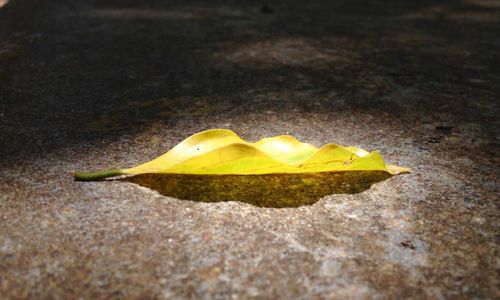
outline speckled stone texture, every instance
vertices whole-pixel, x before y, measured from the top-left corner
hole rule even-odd
[[[390,299],[499,299],[500,260],[498,123],[500,88],[500,5],[498,1],[352,1],[116,1],[61,1],[10,0],[0,11],[0,299]],[[247,140],[288,133],[317,146],[330,142],[380,151],[388,162],[413,168],[413,173],[390,178],[359,194],[331,194],[308,206],[283,208],[264,208],[241,202],[204,203],[171,198],[130,182],[73,182],[72,172],[132,166],[158,156],[189,135],[210,128],[230,128]]]

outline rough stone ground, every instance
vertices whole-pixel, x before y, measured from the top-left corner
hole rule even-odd
[[[498,1],[266,1],[266,6],[254,1],[60,1],[10,0],[0,11],[0,294],[3,299],[115,299],[126,298],[282,299],[409,298],[422,299],[499,298],[500,242],[498,127],[500,84],[500,5]],[[262,208],[239,202],[202,203],[171,198],[128,182],[74,183],[71,172],[135,165],[161,154],[192,133],[214,127],[231,128],[249,140],[286,133],[318,146],[330,141],[380,151],[390,163],[413,167],[413,173],[388,179],[359,194],[326,196],[312,205],[295,208]]]

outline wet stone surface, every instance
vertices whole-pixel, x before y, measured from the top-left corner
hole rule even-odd
[[[47,1],[11,0],[0,8],[0,294],[2,298],[99,299],[142,298],[267,299],[424,298],[499,298],[499,221],[498,96],[500,92],[500,7],[496,1],[299,1],[254,3],[242,1]],[[74,182],[71,175],[74,170],[88,171],[137,165],[163,153],[189,135],[210,128],[229,128],[248,140],[288,133],[317,147],[329,142],[379,151],[389,163],[411,167],[411,174],[392,177],[356,194],[329,194],[310,205],[283,208],[259,207],[250,202],[198,202],[169,197],[131,182]]]

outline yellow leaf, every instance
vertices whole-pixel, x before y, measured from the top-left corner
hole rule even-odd
[[[344,147],[334,144],[327,144],[319,149],[309,144],[300,142],[291,136],[285,135],[262,139],[254,143],[245,141],[232,131],[224,129],[212,129],[192,135],[180,143],[165,154],[153,160],[131,168],[113,170],[91,173],[75,172],[75,179],[85,181],[98,180],[119,175],[159,174],[196,175],[259,175],[282,174],[299,174],[358,171],[380,171],[393,175],[410,171],[410,169],[386,164],[379,153],[375,151],[371,153],[356,147]]]
[[[75,172],[75,179],[84,181],[99,180],[120,175],[132,175],[118,178],[154,189],[165,195],[185,199],[207,202],[236,200],[266,207],[290,207],[311,204],[324,196],[335,193],[357,193],[368,189],[373,183],[389,178],[390,176],[411,171],[407,168],[386,164],[378,152],[369,152],[356,147],[344,147],[334,144],[327,144],[319,149],[309,144],[300,142],[291,136],[285,135],[262,139],[254,143],[244,141],[233,131],[222,129],[213,129],[190,136],[165,154],[153,160],[131,168],[110,170],[92,173]]]

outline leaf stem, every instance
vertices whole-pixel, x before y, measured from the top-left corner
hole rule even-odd
[[[120,175],[124,175],[124,173],[119,169],[112,169],[108,170],[100,171],[90,173],[78,172],[74,172],[74,177],[75,181],[96,181],[111,177],[117,176]]]

